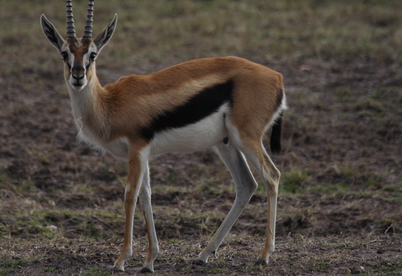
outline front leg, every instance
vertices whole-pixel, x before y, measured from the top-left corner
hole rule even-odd
[[[114,264],[115,271],[116,270],[124,271],[124,263],[128,258],[132,256],[133,229],[134,217],[135,209],[143,177],[147,167],[146,167],[148,156],[145,150],[140,151],[130,146],[129,153],[129,160],[127,182],[125,193],[124,205],[126,218],[125,223],[124,239],[123,246],[121,254]]]

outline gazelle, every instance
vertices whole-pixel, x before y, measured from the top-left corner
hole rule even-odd
[[[113,35],[117,21],[117,14],[104,30],[96,38],[92,40],[92,29],[94,1],[89,1],[85,30],[82,38],[76,38],[71,1],[67,1],[67,40],[63,39],[56,29],[44,15],[39,18],[45,37],[56,47],[63,60],[64,66],[64,75],[71,100],[73,114],[81,139],[117,157],[126,159],[128,163],[128,173],[124,204],[126,218],[123,247],[121,254],[114,264],[115,269],[124,270],[124,263],[132,254],[134,212],[138,197],[145,220],[149,242],[149,253],[141,272],[154,272],[153,265],[159,251],[151,204],[151,193],[148,161],[150,156],[166,152],[202,150],[212,147],[216,150],[233,177],[236,191],[236,197],[232,208],[207,246],[200,254],[196,264],[205,264],[211,253],[215,252],[237,219],[245,208],[258,185],[249,168],[247,160],[253,165],[262,177],[267,192],[268,204],[267,230],[265,244],[256,263],[266,264],[275,247],[275,226],[278,189],[280,174],[263,147],[262,138],[268,127],[272,126],[271,143],[271,151],[277,154],[280,150],[280,136],[282,111],[287,108],[281,74],[261,65],[237,57],[213,58],[194,60],[180,64],[147,76],[135,75],[120,78],[117,82],[102,87],[97,78],[95,64],[100,52]]]

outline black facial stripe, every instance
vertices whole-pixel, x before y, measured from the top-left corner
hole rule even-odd
[[[153,139],[156,133],[173,128],[178,128],[195,123],[217,111],[223,104],[229,102],[232,106],[232,93],[234,88],[234,84],[232,80],[206,88],[196,95],[183,105],[178,107],[172,111],[168,111],[154,118],[149,125],[141,130],[142,137],[149,141]]]

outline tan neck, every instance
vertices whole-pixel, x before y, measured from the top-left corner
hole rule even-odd
[[[84,127],[88,129],[92,134],[100,140],[109,140],[110,136],[110,129],[108,120],[109,116],[106,105],[105,99],[107,94],[107,90],[101,86],[95,72],[95,67],[90,75],[87,85],[80,91],[75,90],[68,82],[67,84],[71,100],[72,108],[73,113],[77,127],[80,129]]]

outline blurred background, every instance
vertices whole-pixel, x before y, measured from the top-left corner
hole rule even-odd
[[[266,268],[253,265],[264,241],[267,209],[265,190],[260,186],[246,209],[208,266],[192,269],[191,262],[205,246],[229,210],[235,197],[232,179],[217,155],[211,151],[162,155],[154,158],[151,164],[152,199],[157,230],[162,250],[155,269],[168,275],[187,274],[244,274],[267,275],[353,273],[402,274],[402,206],[402,2],[381,0],[332,1],[294,0],[264,1],[187,0],[177,1],[166,0],[144,1],[96,0],[94,14],[94,36],[102,31],[117,12],[119,17],[116,32],[97,60],[97,74],[103,86],[128,74],[148,74],[191,59],[224,56],[239,56],[267,66],[283,75],[289,110],[284,113],[282,141],[283,153],[272,158],[282,173],[277,221],[277,249]],[[0,1],[0,275],[110,275],[109,267],[118,256],[122,244],[124,221],[123,198],[127,164],[78,143],[67,90],[64,82],[62,61],[57,51],[45,38],[39,24],[39,16],[44,13],[62,35],[66,36],[66,10],[64,1]],[[139,270],[147,252],[146,231],[140,211],[136,212],[134,254],[127,267],[129,274]],[[73,10],[77,35],[82,37],[88,1],[73,0]]]

